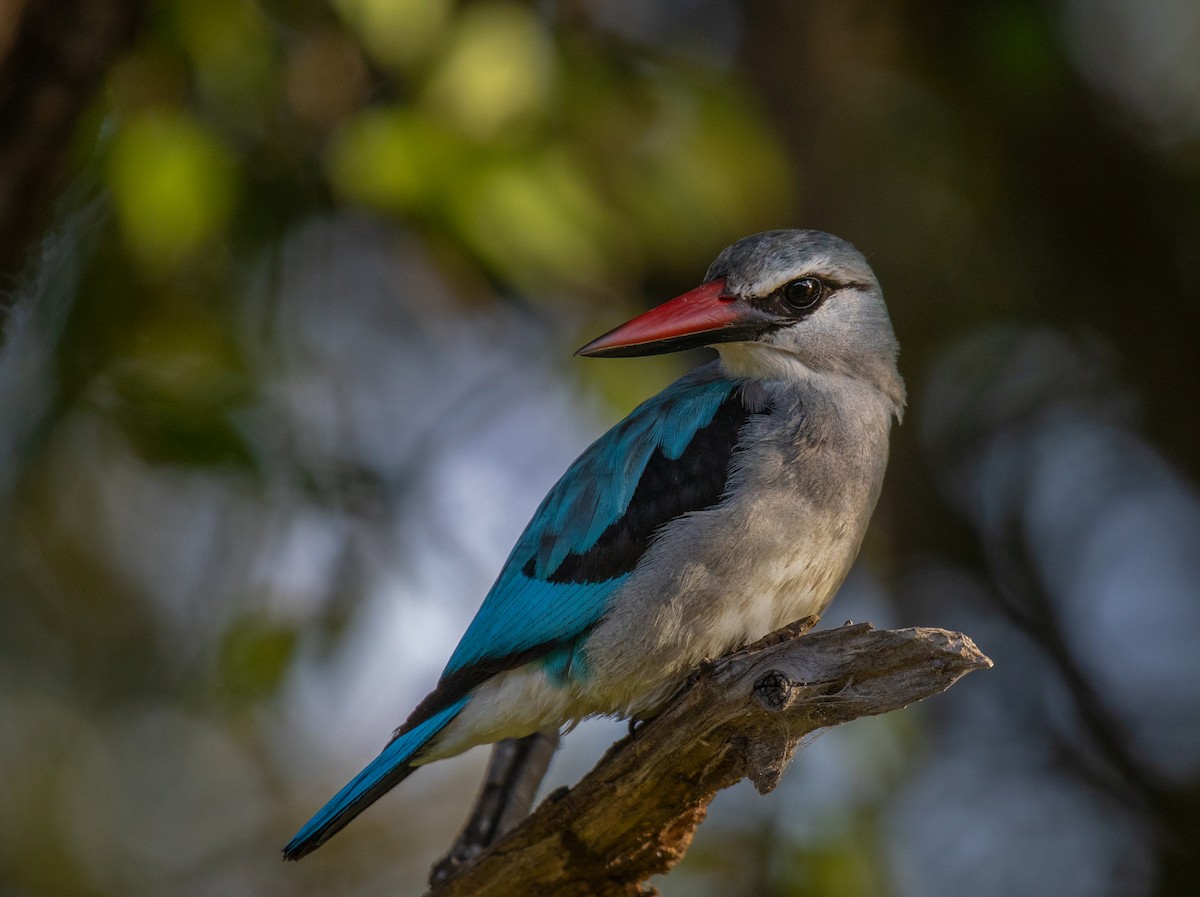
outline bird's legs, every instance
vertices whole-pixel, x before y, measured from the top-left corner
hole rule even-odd
[[[436,885],[454,876],[461,867],[471,861],[528,815],[537,792],[560,741],[559,732],[555,730],[497,742],[493,747],[482,788],[466,824],[448,853],[431,868],[429,885]]]

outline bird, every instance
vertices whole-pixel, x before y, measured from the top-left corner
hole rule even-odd
[[[649,355],[710,346],[718,355],[641,404],[586,449],[551,489],[519,538],[436,684],[377,756],[314,815],[282,850],[293,861],[312,852],[418,767],[482,744],[558,729],[592,716],[650,719],[701,663],[740,648],[801,617],[824,612],[851,568],[882,488],[892,421],[901,422],[906,399],[897,359],[899,349],[878,282],[863,254],[844,239],[816,230],[784,229],[747,236],[719,253],[699,286],[628,321],[582,347],[576,355],[605,358]]]

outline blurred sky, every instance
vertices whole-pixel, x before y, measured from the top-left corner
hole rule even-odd
[[[0,404],[0,895],[415,893],[467,814],[487,754],[482,749],[421,771],[304,864],[283,866],[276,851],[309,814],[370,758],[430,687],[539,499],[584,445],[703,356],[597,361],[571,358],[575,347],[641,309],[695,285],[718,250],[747,233],[785,225],[827,228],[857,243],[880,275],[900,340],[911,400],[864,556],[826,620],[962,628],[997,664],[921,706],[817,736],[769,798],[741,786],[719,797],[684,864],[655,885],[669,895],[1193,895],[1200,887],[1191,853],[1200,828],[1200,557],[1195,334],[1200,323],[1200,6],[1188,0],[979,0],[923,4],[705,0],[452,3],[448,0],[160,0],[142,5],[129,40],[111,53],[65,141],[70,168],[46,201],[54,219],[6,276]],[[568,736],[546,788],[577,781],[624,726],[595,720]],[[64,26],[31,1],[0,20],[0,54]]]

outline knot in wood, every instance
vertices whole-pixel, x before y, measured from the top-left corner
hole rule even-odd
[[[753,689],[753,695],[756,701],[765,709],[772,712],[778,712],[786,709],[793,703],[796,691],[799,685],[782,671],[773,668],[761,676],[755,683]]]

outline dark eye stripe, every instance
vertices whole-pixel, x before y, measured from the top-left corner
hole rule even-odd
[[[826,290],[821,302],[806,310],[809,312],[830,299],[838,292],[844,289],[854,289],[865,291],[872,289],[871,284],[858,281],[840,281],[809,274],[793,278],[764,296],[748,297],[744,300],[751,305],[777,317],[797,318],[797,313],[788,307],[783,298],[783,292],[789,284],[808,277],[818,280],[825,285]]]

